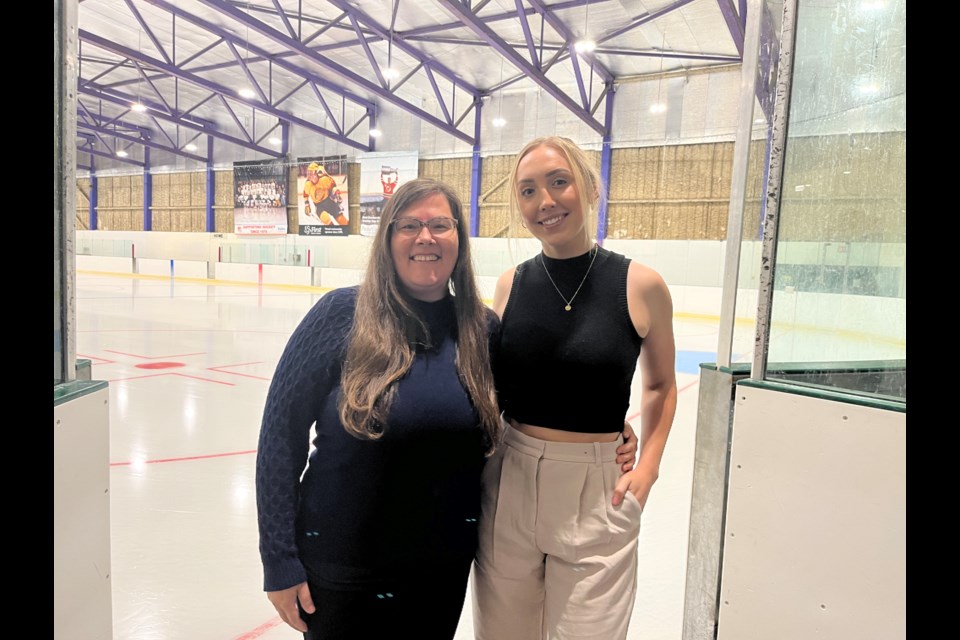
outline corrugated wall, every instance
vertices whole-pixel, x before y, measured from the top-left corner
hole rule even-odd
[[[143,179],[141,174],[132,176],[110,176],[98,178],[98,200],[97,207],[98,229],[105,230],[143,230]]]
[[[206,230],[206,176],[205,172],[155,174],[152,179],[153,198],[152,207],[152,229],[158,231],[201,232]]]
[[[895,222],[905,215],[904,188],[889,176],[901,176],[906,154],[905,133],[878,133],[791,139],[786,160],[794,183],[783,188],[781,240],[848,241],[854,236],[865,242],[902,242],[901,224]],[[726,238],[734,142],[719,142],[651,147],[616,148],[612,150],[607,237],[621,239],[721,240]],[[187,172],[153,175],[153,230],[205,232],[205,172]],[[509,219],[506,181],[514,159],[513,155],[484,156],[479,198],[480,237],[526,237],[530,233]],[[98,220],[100,230],[143,230],[143,179],[137,175],[98,178]],[[750,156],[743,228],[743,239],[759,238],[765,142],[758,139]],[[419,175],[444,180],[459,191],[468,216],[472,165],[470,156],[419,160]],[[233,171],[215,171],[216,232],[233,233]],[[85,229],[89,216],[89,178],[77,180],[77,218]],[[290,169],[288,208],[289,234],[298,233],[295,167]],[[350,233],[359,233],[359,189],[350,188]],[[360,185],[360,163],[348,163],[349,185]],[[589,156],[599,169],[600,152],[588,151]],[[856,170],[842,173],[847,164]]]

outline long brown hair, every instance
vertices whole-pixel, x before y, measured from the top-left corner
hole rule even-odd
[[[382,211],[377,232],[373,240],[366,274],[360,288],[341,381],[341,392],[338,407],[341,421],[348,433],[364,439],[377,439],[382,435],[396,390],[396,384],[409,370],[416,354],[412,338],[416,335],[430,340],[428,327],[419,315],[401,285],[394,265],[391,247],[394,219],[412,205],[432,195],[441,194],[447,199],[453,216],[457,221],[459,253],[450,281],[457,323],[457,351],[456,364],[459,376],[480,417],[488,451],[492,451],[501,429],[490,362],[487,309],[478,292],[474,273],[467,227],[460,200],[455,191],[443,182],[426,178],[419,178],[405,183],[397,189]]]

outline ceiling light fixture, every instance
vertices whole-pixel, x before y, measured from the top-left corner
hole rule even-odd
[[[190,151],[196,151],[198,147],[194,144],[193,143],[189,143],[184,146],[185,150]]]
[[[395,0],[393,4],[391,21],[390,25],[388,43],[388,56],[386,69],[382,72],[387,82],[387,88],[391,87],[391,81],[399,78],[400,74],[398,70],[393,68],[392,63],[392,49],[395,23],[399,0]]]
[[[373,128],[369,130],[369,136],[372,137],[376,138],[381,137],[382,133],[379,129],[375,128]]]
[[[388,43],[388,57],[386,69],[382,72],[388,83],[388,88],[391,81],[397,79],[400,75],[399,71],[393,68],[392,63],[392,53],[393,31],[391,26]]]
[[[280,138],[273,136],[268,139],[269,144],[278,145],[282,143],[282,141]]]
[[[502,116],[503,94],[503,70],[504,60],[502,55],[499,62],[501,62],[500,69],[500,80],[498,94],[498,114],[492,121],[492,125],[497,128],[501,128],[505,126],[507,122]]]
[[[127,157],[128,153],[124,150],[118,150],[116,153],[117,156],[123,158]]]
[[[135,61],[134,66],[137,71],[137,100],[131,105],[131,109],[136,112],[141,113],[145,112],[148,108],[141,102],[141,97],[142,75],[139,67]],[[141,47],[141,36],[142,32],[138,31],[138,53],[142,54]]]
[[[655,114],[664,113],[667,109],[667,105],[661,101],[661,95],[663,67],[665,39],[665,31],[662,35],[660,54],[660,63],[657,92],[657,101],[650,106],[650,112]]]
[[[594,41],[587,39],[583,39],[576,42],[574,46],[576,52],[582,54],[586,53],[590,53],[594,51],[596,47],[596,43]]]
[[[592,53],[596,47],[596,43],[588,36],[589,30],[588,23],[589,1],[587,1],[584,6],[585,10],[584,23],[584,34],[579,40],[575,42],[574,47],[575,51],[579,54]]]
[[[241,97],[248,98],[248,99],[256,97],[256,93],[251,89],[246,87],[239,90],[238,93]]]

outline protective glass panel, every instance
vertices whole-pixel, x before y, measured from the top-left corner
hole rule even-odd
[[[810,383],[867,394],[905,399],[906,333],[906,239],[905,222],[906,178],[906,0],[839,3],[799,2],[797,9],[793,72],[784,158],[767,371],[767,377],[797,379],[797,372],[804,370]]]

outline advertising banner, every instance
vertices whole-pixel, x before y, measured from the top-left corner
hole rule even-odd
[[[376,234],[382,209],[398,187],[406,182],[418,176],[418,164],[419,158],[416,152],[398,153],[394,152],[364,154],[361,158],[360,234],[366,236],[372,236]]]

